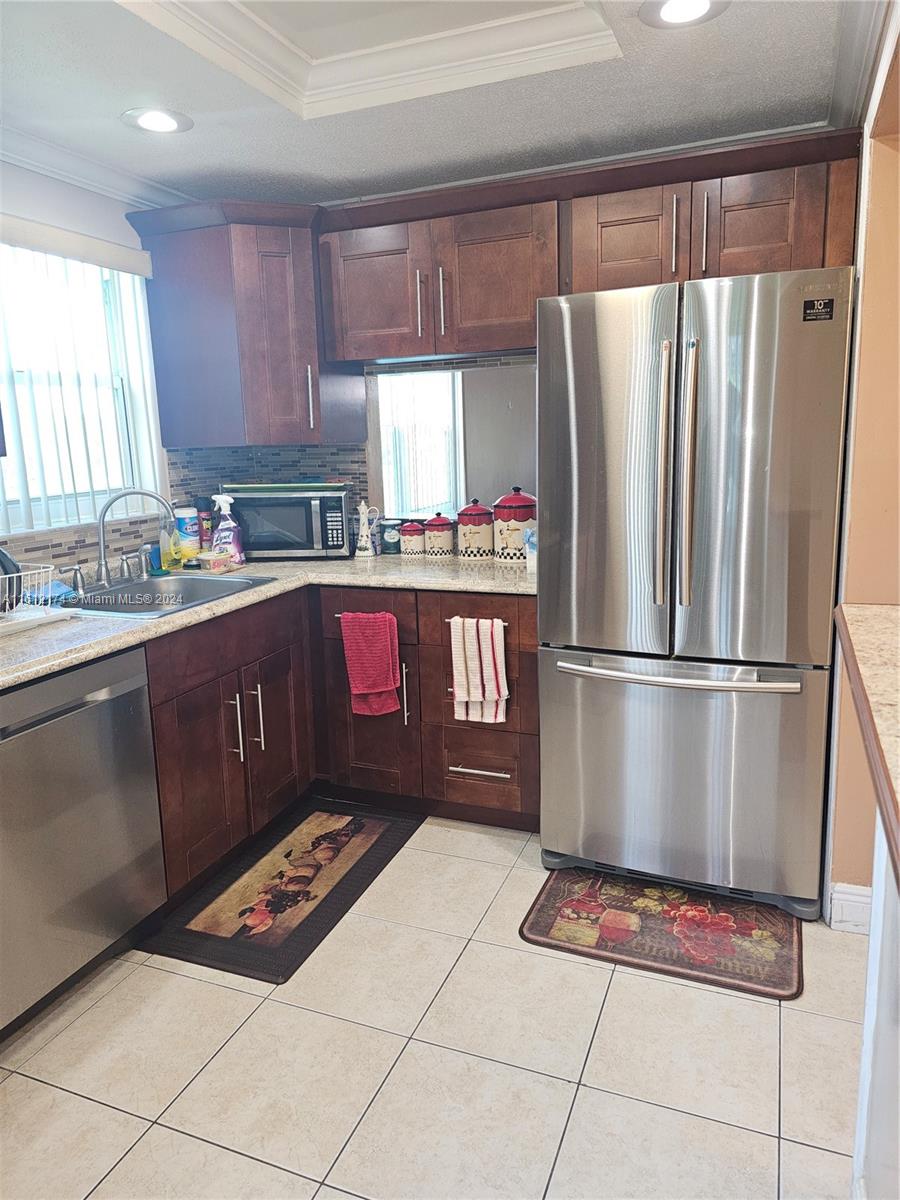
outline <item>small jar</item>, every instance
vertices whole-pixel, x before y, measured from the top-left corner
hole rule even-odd
[[[408,558],[423,558],[425,553],[425,532],[422,524],[415,521],[409,521],[400,526],[400,543],[401,555]]]
[[[514,486],[511,492],[499,498],[494,505],[494,559],[501,562],[525,563],[526,558],[524,530],[529,529],[536,529],[536,498],[522,491],[520,486]]]
[[[386,555],[399,555],[401,551],[401,521],[394,519],[381,519],[381,554]]]
[[[493,557],[493,516],[491,510],[474,498],[458,514],[458,553],[461,560],[487,560]]]
[[[452,557],[454,552],[453,539],[453,523],[439,512],[425,523],[425,553],[428,558],[440,559]]]

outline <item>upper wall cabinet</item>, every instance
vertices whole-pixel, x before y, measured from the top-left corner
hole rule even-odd
[[[153,277],[147,289],[162,439],[166,448],[241,445],[314,444],[365,441],[364,381],[320,373],[313,245],[309,224],[317,210],[298,206],[188,205],[129,215],[153,261]]]
[[[400,224],[325,234],[320,240],[327,357],[339,361],[512,350],[536,345],[535,307],[538,297],[557,294],[556,203],[549,202]]]
[[[573,199],[572,204],[571,291],[579,292],[701,278],[852,264],[855,221],[857,159],[846,159],[686,183]]]
[[[674,282],[688,278],[690,269],[690,230],[691,184],[683,183],[573,199],[572,204],[572,238],[573,254],[571,284],[573,293]]]

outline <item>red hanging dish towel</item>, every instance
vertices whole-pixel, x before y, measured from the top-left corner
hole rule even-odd
[[[340,618],[345,658],[351,694],[351,708],[355,714],[373,716],[388,714],[401,708],[396,691],[400,684],[400,674],[397,619],[393,614],[386,612],[370,613],[342,613]]]

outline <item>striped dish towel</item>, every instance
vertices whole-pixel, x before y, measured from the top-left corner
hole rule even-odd
[[[500,619],[464,618],[457,616],[450,620],[454,707],[454,719],[491,724],[504,723],[506,719],[506,704],[509,694],[506,674],[503,623]]]

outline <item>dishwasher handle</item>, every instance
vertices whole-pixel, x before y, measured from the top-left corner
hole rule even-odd
[[[146,688],[147,684],[146,675],[142,673],[107,686],[93,690],[38,712],[33,712],[0,726],[0,743],[9,741],[16,737],[99,704],[104,703],[131,692]]]

